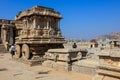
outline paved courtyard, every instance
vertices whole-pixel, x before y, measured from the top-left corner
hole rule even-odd
[[[14,62],[11,58],[11,55],[8,53],[0,53],[0,80],[92,80],[92,78],[93,76],[85,74],[80,73],[72,72],[59,71],[49,68],[45,67],[38,65],[40,66],[34,66],[30,67],[29,65],[25,64],[15,61]]]

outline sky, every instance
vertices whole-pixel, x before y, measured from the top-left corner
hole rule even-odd
[[[62,33],[63,36],[67,39],[86,39],[88,40],[93,39],[100,35],[108,34],[112,32],[120,32],[120,0],[1,0],[0,3],[0,19],[5,19],[14,20],[14,18],[18,13],[19,11],[23,11],[32,7],[36,5],[44,6],[48,7],[53,8],[56,10],[54,11],[59,11],[61,14],[63,18],[62,20],[61,18],[60,26]]]

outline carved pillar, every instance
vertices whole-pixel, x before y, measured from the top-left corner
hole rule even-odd
[[[25,20],[23,20],[23,29],[26,29],[27,27],[27,21]]]
[[[49,29],[51,29],[51,17],[49,20]]]
[[[0,27],[0,43],[2,43],[2,40],[1,35],[2,37],[1,32],[1,25]]]
[[[54,18],[53,20],[53,28],[55,31],[56,27],[56,22]]]
[[[62,37],[62,36],[60,28],[60,19],[57,19],[57,31],[58,29],[57,35],[58,37]]]
[[[49,29],[49,17],[47,20],[47,29]]]
[[[34,19],[33,22],[33,28],[36,28],[36,19]]]
[[[48,21],[48,17],[44,17],[44,28],[47,29],[49,24]]]
[[[43,25],[43,17],[41,17],[41,28],[45,27]]]
[[[9,40],[10,44],[13,44],[13,36],[14,36],[13,32],[13,28],[11,26],[10,31],[10,36],[9,34],[10,38],[10,40],[9,38],[10,42]]]
[[[36,17],[34,17],[33,24],[33,28],[35,29],[37,24],[36,21]]]
[[[4,36],[3,35],[4,31],[3,33],[3,28],[1,26],[1,38],[3,42],[3,38]]]
[[[45,17],[43,17],[43,28],[45,28]]]
[[[29,29],[29,18],[27,16],[26,21],[26,28]]]
[[[56,19],[55,18],[54,23],[55,30],[58,30],[58,20]]]
[[[53,18],[51,18],[51,27],[53,30]]]
[[[39,30],[41,27],[41,18],[42,17],[38,16],[38,21],[37,22],[38,26],[37,26]]]
[[[7,39],[6,38],[7,32],[4,28],[4,34],[3,32],[4,36],[4,39],[3,39],[5,43]]]
[[[27,19],[27,22],[28,26],[27,24],[28,29],[32,29],[33,25],[32,26],[33,22],[32,19],[33,21],[32,17],[31,17]]]

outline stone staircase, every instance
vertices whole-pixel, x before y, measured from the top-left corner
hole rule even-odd
[[[3,44],[0,44],[0,53],[7,53],[8,52],[5,48]]]

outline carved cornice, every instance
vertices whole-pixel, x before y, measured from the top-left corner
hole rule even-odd
[[[18,20],[24,17],[35,15],[48,16],[57,17],[55,18],[60,18],[61,20],[62,17],[59,12],[55,12],[54,9],[40,6],[36,6],[32,8],[19,13],[15,18],[17,20]]]

